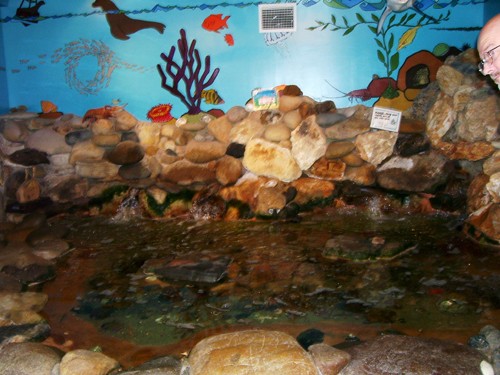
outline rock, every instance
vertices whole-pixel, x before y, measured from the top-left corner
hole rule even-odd
[[[96,162],[88,161],[76,161],[76,172],[79,176],[87,178],[98,179],[112,179],[117,177],[118,175],[119,166],[106,161],[94,161]]]
[[[476,239],[481,240],[484,235],[488,241],[488,242],[492,242],[498,246],[500,243],[500,227],[497,222],[500,222],[500,203],[493,203],[479,209],[471,214],[467,220],[468,223],[474,227],[475,231],[475,235]]]
[[[284,113],[290,111],[297,109],[302,103],[306,103],[314,105],[314,101],[311,99],[307,97],[303,96],[299,96],[281,95],[279,99],[279,110]]]
[[[71,151],[69,159],[69,163],[72,165],[76,165],[77,162],[88,162],[99,161],[103,159],[105,152],[103,148],[99,147],[89,140],[80,142],[74,145]]]
[[[140,143],[140,140],[135,131],[125,131],[127,132],[123,132],[122,131],[120,140],[121,142],[126,141],[130,141],[138,143]]]
[[[461,142],[451,143],[439,141],[434,146],[441,151],[444,155],[453,160],[462,159],[474,161],[480,160],[484,159],[493,154],[495,150],[491,143],[482,141],[474,142]]]
[[[297,375],[318,374],[318,370],[311,358],[292,337],[282,332],[274,331],[249,330],[240,332],[228,333],[210,337],[202,340],[191,350],[188,360],[191,375],[212,374],[227,374],[236,375],[253,373],[258,374],[274,373],[278,374]]]
[[[201,142],[193,140],[187,144],[185,154],[185,158],[189,161],[195,163],[205,163],[216,160],[220,158],[226,154],[226,144],[216,141]]]
[[[54,239],[52,240],[48,240],[34,246],[33,253],[35,255],[46,260],[52,260],[60,256],[65,253],[70,249],[70,245],[65,241],[61,239]]]
[[[60,360],[62,356],[57,350],[39,343],[14,343],[4,346],[0,351],[0,373],[4,375],[34,375],[32,374],[47,375],[52,374],[52,369]]]
[[[376,174],[378,184],[384,188],[397,191],[420,192],[433,192],[439,186],[444,184],[448,178],[451,172],[448,160],[440,154],[432,151],[428,154],[423,154],[415,155],[409,158],[404,158],[397,156],[393,157],[377,169]]]
[[[242,106],[234,106],[227,111],[226,115],[228,120],[232,123],[237,123],[245,119],[248,115],[249,114],[247,110]]]
[[[345,140],[353,138],[370,130],[370,121],[365,119],[360,119],[354,116],[347,119],[325,129],[325,135],[329,138],[333,140]]]
[[[358,151],[355,149],[350,153],[346,155],[341,158],[341,161],[345,163],[347,167],[360,167],[367,163],[362,159]]]
[[[315,344],[309,347],[309,352],[312,356],[313,360],[321,374],[339,374],[342,369],[350,362],[351,358],[350,354],[342,350],[337,349],[325,344]]]
[[[247,144],[243,161],[243,165],[254,174],[278,179],[285,182],[289,182],[295,180],[301,176],[302,171],[289,150],[270,142],[260,139],[253,139]]]
[[[303,93],[300,88],[296,85],[292,85],[286,85],[283,89],[281,93],[281,95],[298,96],[302,96],[303,94]]]
[[[292,130],[296,128],[302,121],[302,117],[299,111],[300,110],[295,110],[287,112],[283,115],[281,122],[287,126],[288,128]]]
[[[244,144],[234,143],[230,143],[227,148],[226,150],[226,154],[235,158],[241,158],[243,157],[245,152],[245,148],[246,148]]]
[[[118,171],[118,175],[122,178],[126,180],[138,180],[145,179],[149,178],[152,174],[148,167],[145,163],[139,162],[138,163],[132,164],[122,165]]]
[[[93,135],[103,135],[112,134],[116,133],[115,124],[114,120],[112,119],[98,119],[90,125],[90,129]]]
[[[81,375],[85,374],[102,375],[106,375],[113,370],[119,368],[119,363],[115,360],[101,353],[80,349],[71,351],[65,354],[60,363],[59,370],[60,375]]]
[[[325,334],[320,330],[313,328],[306,330],[302,332],[297,336],[297,340],[304,350],[308,350],[311,345],[318,344],[323,343]]]
[[[291,132],[289,128],[283,123],[278,123],[273,125],[269,125],[266,129],[264,133],[264,138],[269,141],[272,142],[278,142],[290,139]]]
[[[162,125],[159,123],[151,123],[147,122],[139,121],[135,128],[137,135],[140,140],[140,143],[144,150],[147,155],[154,155],[157,151],[159,147],[160,136],[162,128]]]
[[[459,71],[450,66],[445,64],[440,67],[437,72],[436,79],[439,85],[440,90],[450,97],[452,97],[462,84],[464,80],[464,75]]]
[[[489,181],[489,176],[483,174],[479,174],[473,179],[469,185],[467,193],[467,213],[471,213],[477,211],[483,207],[488,206],[492,202],[492,198],[487,189],[486,186]]]
[[[206,125],[216,118],[206,113],[201,112],[197,114],[185,114],[178,118],[176,122],[176,126],[184,130],[191,131],[198,131],[206,128]]]
[[[488,183],[486,184],[486,188],[495,203],[500,203],[500,172],[498,172],[490,176]]]
[[[485,174],[490,176],[498,172],[500,172],[500,150],[496,150],[494,154],[483,163],[483,171]]]
[[[131,368],[125,371],[120,371],[119,374],[122,375],[181,375],[181,361],[173,357],[160,357],[146,362],[136,367]]]
[[[336,112],[319,112],[316,118],[316,121],[320,127],[325,128],[327,128],[347,119],[347,118],[344,114]]]
[[[138,123],[138,120],[133,115],[128,112],[124,110],[122,110],[114,113],[113,117],[115,121],[116,130],[122,132],[129,131],[133,129]]]
[[[333,160],[329,160],[323,157],[318,160],[314,163],[310,169],[305,172],[309,177],[313,177],[328,180],[340,180],[344,177],[344,173],[346,168],[346,164],[340,160],[337,159]]]
[[[147,194],[153,198],[157,204],[162,205],[163,205],[167,197],[167,192],[164,190],[160,188],[155,186],[152,186],[147,189]]]
[[[101,134],[93,135],[91,139],[94,144],[100,147],[113,147],[120,143],[121,139],[121,137],[119,133],[111,133],[109,134]]]
[[[356,148],[354,147],[356,147],[354,143],[349,141],[340,141],[336,142],[332,142],[328,144],[325,154],[326,159],[333,159],[340,158],[348,154]]]
[[[325,100],[327,101],[320,102],[315,105],[315,112],[318,114],[331,113],[335,113],[336,107],[335,103],[331,100]]]
[[[31,178],[23,182],[19,187],[16,192],[16,198],[19,203],[25,203],[35,201],[41,198],[41,188],[39,182],[35,179]]]
[[[216,140],[227,145],[230,143],[230,133],[233,125],[228,115],[212,120],[208,125],[208,129],[210,133],[214,136]],[[245,110],[246,115],[241,119],[245,118],[247,114]]]
[[[416,133],[406,134],[400,133],[397,139],[394,150],[395,154],[403,157],[407,157],[424,152],[429,150],[431,146],[428,138],[423,134]]]
[[[215,173],[216,163],[212,162],[204,164],[193,163],[183,159],[163,167],[159,177],[161,181],[168,181],[176,183],[183,186],[198,182],[210,183],[215,181]]]
[[[68,145],[73,146],[78,143],[81,142],[89,140],[92,138],[93,134],[89,129],[84,129],[82,130],[77,130],[70,132],[65,135],[65,140]]]
[[[359,185],[369,186],[375,184],[376,180],[376,167],[371,164],[365,163],[359,166],[350,166],[346,167],[344,174],[344,180],[351,181]]]
[[[84,200],[87,196],[87,192],[89,188],[89,184],[87,180],[82,179],[75,175],[70,175],[66,176],[56,176],[46,179],[47,189],[47,195],[55,202],[76,202],[80,200]]]
[[[68,153],[71,151],[71,147],[66,144],[64,136],[58,133],[51,129],[47,128],[48,129],[42,129],[32,133],[27,137],[25,144],[26,148],[32,148],[46,153],[49,155],[64,153]]]
[[[384,131],[376,131],[362,134],[357,137],[355,143],[356,147],[359,152],[362,159],[376,166],[378,165],[392,154],[397,140],[398,134],[394,132]]]
[[[428,114],[427,123],[427,134],[432,144],[434,145],[438,144],[445,135],[452,127],[456,120],[457,115],[453,107],[453,99],[441,92]]]
[[[230,142],[242,144],[246,145],[250,140],[258,138],[262,136],[265,131],[266,127],[259,121],[253,115],[247,117],[239,123],[234,125],[230,132]]]
[[[258,190],[257,195],[256,205],[254,210],[257,215],[270,216],[281,211],[287,203],[286,197],[283,193],[283,186],[280,184],[270,183],[263,186]]]
[[[230,156],[225,156],[218,160],[216,174],[217,181],[222,185],[227,185],[234,184],[242,176],[243,170],[243,166],[241,160]]]
[[[139,163],[143,159],[145,154],[144,150],[140,144],[132,141],[124,141],[117,144],[112,150],[108,152],[106,156],[107,160],[114,164],[121,165],[126,165]]]
[[[327,148],[326,139],[322,129],[317,124],[315,120],[315,116],[310,116],[301,123],[292,133],[290,139],[292,143],[292,154],[296,161],[300,169],[305,170],[309,169],[313,165],[316,160],[320,159],[324,155]]]
[[[496,114],[500,109],[497,98],[491,95],[487,96],[484,95],[476,97],[473,95],[470,101],[465,104],[464,110],[458,113],[456,126],[457,135],[463,140],[467,142],[485,141],[493,141],[497,136],[497,130],[499,122]]]
[[[314,178],[302,178],[292,182],[291,187],[295,188],[297,193],[293,201],[301,205],[307,204],[311,202],[322,201],[331,198],[335,190],[335,186],[332,182],[318,179]]]
[[[24,143],[29,133],[29,131],[23,123],[12,120],[8,120],[4,123],[3,128],[2,134],[8,142]]]
[[[399,131],[400,134],[417,133],[425,133],[426,129],[426,125],[425,122],[417,120],[416,119],[403,117],[400,124]]]
[[[384,373],[393,374],[415,373],[422,374],[472,374],[482,375],[479,366],[483,356],[477,351],[466,346],[439,340],[395,335],[384,335],[372,341],[355,346],[345,350],[351,354],[352,360],[339,374],[344,375],[357,375],[380,374]]]

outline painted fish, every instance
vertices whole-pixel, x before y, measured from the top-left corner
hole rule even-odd
[[[225,42],[230,46],[234,46],[234,39],[232,35],[233,34],[226,34],[224,37]]]
[[[56,105],[50,101],[46,100],[42,100],[41,103],[42,114],[43,113],[47,114],[45,113],[57,112],[58,109]]]
[[[218,34],[219,30],[220,30],[224,28],[228,28],[227,24],[227,20],[231,17],[229,16],[225,16],[227,17],[222,18],[222,14],[211,14],[203,21],[202,26],[205,29],[209,31],[217,32]]]
[[[202,90],[201,96],[207,104],[223,104],[225,103],[223,99],[219,96],[218,92],[214,89],[211,89],[207,90]]]

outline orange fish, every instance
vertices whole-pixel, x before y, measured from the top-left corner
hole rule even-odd
[[[219,30],[220,30],[224,28],[228,28],[227,24],[227,20],[231,17],[229,16],[224,17],[226,18],[222,18],[222,14],[211,14],[203,21],[202,26],[205,29],[209,31],[217,32],[218,34]]]
[[[229,46],[234,46],[234,39],[232,35],[233,34],[226,34],[224,37],[224,39]]]

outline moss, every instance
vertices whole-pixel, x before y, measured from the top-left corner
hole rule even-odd
[[[128,191],[129,187],[125,185],[117,185],[109,188],[105,189],[99,197],[94,198],[89,201],[89,206],[96,206],[101,207],[107,203],[112,202],[116,197],[124,194]]]
[[[166,198],[164,202],[160,204],[150,195],[146,193],[146,204],[148,211],[155,215],[159,217],[164,216],[165,211],[175,202],[181,201],[186,202],[191,202],[195,192],[186,189],[176,193],[168,193]]]

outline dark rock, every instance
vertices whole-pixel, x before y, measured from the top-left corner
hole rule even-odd
[[[120,375],[176,375],[180,374],[181,368],[181,361],[173,357],[167,356],[154,359],[144,363],[136,367],[128,369],[129,370],[119,372]]]
[[[408,134],[400,133],[397,140],[395,147],[395,153],[400,156],[407,157],[423,152],[430,150],[430,142],[426,135],[418,133],[412,133]]]
[[[138,143],[140,142],[140,140],[136,132],[134,131],[129,131],[127,132],[123,132],[121,136],[121,142],[128,141],[130,141]]]
[[[92,133],[89,129],[84,129],[82,130],[78,130],[70,132],[65,135],[65,141],[68,145],[72,146],[80,142],[82,142],[91,139],[93,134]]]
[[[27,285],[31,284],[40,283],[47,281],[53,278],[55,274],[52,266],[42,265],[36,264],[32,264],[24,268],[20,269],[14,266],[8,265],[2,268],[2,272],[13,277],[23,284]]]
[[[300,345],[306,350],[308,350],[309,346],[313,345],[314,344],[322,343],[324,339],[324,332],[314,328],[312,328],[302,332],[297,336],[297,340]]]
[[[352,355],[352,361],[342,370],[341,375],[396,374],[433,374],[450,375],[461,374],[480,375],[481,373],[479,365],[483,359],[481,353],[464,345],[432,339],[394,335],[387,335],[351,348],[344,349]]]
[[[143,268],[146,273],[152,273],[160,277],[176,280],[198,282],[214,283],[220,281],[226,274],[228,265],[231,263],[232,259],[224,256],[216,259],[175,259],[173,260],[167,259],[167,261],[159,259],[148,261],[144,264]]]
[[[145,153],[143,148],[140,143],[138,143],[131,141],[124,141],[117,144],[106,156],[108,161],[114,164],[121,165],[125,165],[134,164],[140,162],[144,157]]]
[[[229,144],[226,150],[226,155],[232,156],[236,158],[241,158],[244,156],[245,150],[245,145],[243,144],[236,143],[233,143]]]
[[[151,177],[151,171],[145,166],[141,163],[123,165],[120,167],[118,172],[119,176],[127,180],[132,180],[145,179]]]
[[[444,156],[436,152],[431,152],[428,154],[422,154],[414,155],[409,158],[404,158],[396,156],[390,159],[376,170],[377,180],[378,184],[386,189],[397,191],[416,192],[434,192],[436,188],[446,183],[452,171],[452,165]]]
[[[0,326],[0,344],[3,343],[9,342],[9,339],[16,337],[17,341],[21,336],[23,339],[23,341],[42,341],[47,338],[50,334],[50,326],[44,322],[33,324],[24,324],[14,325]]]
[[[296,96],[302,96],[303,94],[303,93],[299,87],[295,85],[288,85],[282,90],[281,95]]]
[[[5,292],[16,293],[21,292],[23,287],[19,280],[18,279],[11,275],[0,272],[0,292]]]
[[[28,148],[24,148],[13,153],[8,156],[9,160],[13,163],[25,166],[34,166],[40,164],[50,164],[48,157],[46,152],[41,151],[34,149]]]
[[[321,114],[336,110],[336,107],[334,102],[330,100],[329,100],[322,102],[318,103],[315,105],[315,109],[316,113]]]

